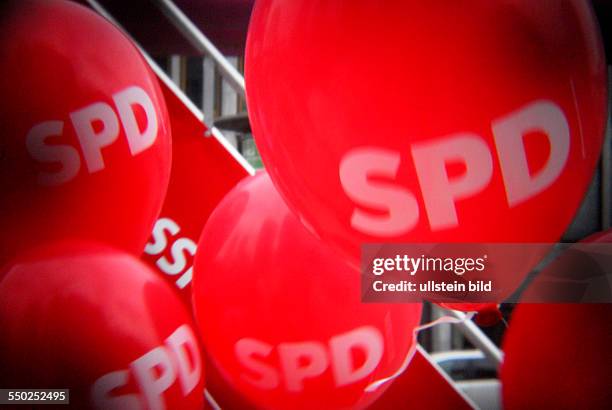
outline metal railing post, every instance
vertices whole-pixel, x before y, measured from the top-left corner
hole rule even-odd
[[[482,331],[472,320],[465,320],[466,316],[464,313],[452,310],[446,310],[450,315],[462,321],[454,324],[475,347],[482,351],[485,356],[498,368],[500,367],[503,361],[503,353]]]

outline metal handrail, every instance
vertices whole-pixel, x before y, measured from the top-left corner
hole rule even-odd
[[[90,7],[124,33],[133,43],[138,49],[151,68],[156,74],[174,93],[199,121],[205,123],[204,115],[200,109],[184,94],[168,76],[165,72],[129,34],[117,20],[96,0],[86,0]],[[250,175],[255,175],[255,170],[252,166],[223,135],[221,131],[212,125],[212,119],[210,119],[211,123],[209,130],[206,135],[214,137],[228,152],[237,162],[241,164]]]
[[[245,98],[245,83],[244,78],[240,73],[188,17],[176,6],[172,0],[153,0],[160,10],[195,48],[211,57],[216,64],[222,76],[234,90],[238,94]]]

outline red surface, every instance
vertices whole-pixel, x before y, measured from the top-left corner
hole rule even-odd
[[[417,351],[408,368],[400,377],[396,378],[389,388],[367,409],[374,410],[410,410],[415,409],[448,410],[472,409],[471,407],[457,391],[451,386],[438,369],[433,366],[427,357]],[[220,407],[225,410],[243,410],[256,409],[253,405],[249,404],[217,376],[211,378],[209,369],[215,369],[207,366],[207,389],[214,397]],[[206,401],[206,409],[213,409]],[[214,386],[210,386],[212,382],[216,382]]]
[[[223,410],[254,410],[258,408],[248,401],[243,395],[239,393],[225,380],[220,372],[209,359],[207,359],[205,368],[207,377],[206,382],[206,388],[208,392],[213,398],[218,406]],[[209,401],[205,399],[205,409],[210,410],[215,410]]]
[[[184,302],[191,308],[191,286],[190,273],[193,263],[193,255],[203,227],[209,216],[225,194],[231,190],[248,173],[214,137],[204,137],[207,128],[178,98],[163,82],[162,87],[168,109],[172,131],[173,159],[169,187],[161,213],[155,228],[156,233],[149,241],[142,258],[155,270],[161,274],[171,285],[179,291]]]
[[[504,337],[503,347],[505,358],[500,374],[504,407],[509,410],[526,408],[559,409],[573,409],[577,408],[600,409],[608,408],[612,398],[611,382],[612,378],[612,331],[609,326],[612,321],[612,304],[533,304],[518,304],[513,312],[509,327]],[[572,272],[557,267],[563,274],[563,279],[573,284],[573,288],[580,290],[582,275],[588,274],[590,266],[586,265],[584,270]],[[587,237],[580,243],[612,243],[612,231],[608,230]],[[546,276],[537,277],[525,293],[527,298],[530,291],[545,285]],[[556,269],[555,264],[564,261],[564,253],[546,269]],[[572,246],[565,253],[570,254]]]
[[[417,351],[406,371],[394,381],[390,388],[368,409],[373,410],[407,410],[416,409],[449,410],[471,409],[472,408],[455,389],[451,386],[438,369],[434,367],[424,355]]]
[[[2,93],[0,108],[0,127],[2,131],[0,142],[0,189],[3,197],[0,203],[0,265],[21,250],[52,239],[75,238],[99,240],[136,254],[141,253],[161,208],[169,178],[171,157],[170,130],[166,106],[156,78],[130,41],[105,20],[84,7],[65,1],[12,1],[3,3],[0,31],[0,86]],[[150,116],[139,103],[122,110],[131,117],[119,119],[118,95],[137,86],[150,102]],[[129,145],[126,128],[137,127],[136,133],[130,132],[136,144],[147,139],[152,144],[135,149]],[[137,133],[153,132],[156,118],[157,132],[151,133],[153,140],[138,137]],[[81,109],[98,111],[85,118]],[[73,120],[78,116],[82,117],[82,124]],[[106,122],[98,120],[102,112]]]
[[[612,333],[609,328],[612,318],[612,304],[520,304],[515,310],[504,340],[503,349],[505,353],[505,360],[500,374],[504,407],[509,410],[528,408],[555,409],[607,409],[612,399],[610,384],[612,378],[612,354],[609,349],[612,344]]]
[[[363,304],[360,299],[360,275],[306,230],[297,218],[291,213],[275,190],[267,174],[261,173],[243,181],[223,199],[208,221],[198,246],[193,287],[195,312],[207,353],[229,383],[246,397],[261,407],[282,409],[313,408],[361,408],[370,403],[384,391],[386,384],[371,394],[363,390],[372,382],[392,375],[403,363],[410,349],[414,348],[413,330],[420,322],[421,304]],[[266,352],[254,353],[264,346]]]
[[[92,402],[97,402],[97,408],[153,409],[155,403],[165,404],[170,409],[201,409],[204,382],[196,332],[190,314],[166,283],[133,256],[99,245],[83,242],[52,244],[19,257],[0,283],[0,361],[2,365],[0,384],[3,388],[70,388],[70,408],[86,409],[93,408]],[[192,333],[189,345],[178,343],[179,349],[173,351],[167,339],[179,329]],[[181,364],[196,376],[183,389],[183,379],[179,376]],[[164,365],[150,366],[165,357]],[[144,374],[135,370],[144,366]]]
[[[260,0],[253,11],[246,53],[246,81],[249,112],[257,145],[274,182],[288,203],[322,238],[358,261],[360,243],[383,242],[557,242],[581,203],[599,157],[606,117],[606,68],[599,31],[588,2],[580,0],[533,1],[529,0],[455,2],[418,1],[385,3],[358,0],[349,2]],[[542,178],[540,187],[528,181]]]

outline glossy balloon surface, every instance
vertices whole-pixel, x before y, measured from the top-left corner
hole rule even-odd
[[[557,242],[573,217],[590,182],[599,156],[606,118],[606,69],[599,29],[587,0],[534,1],[522,0],[456,2],[420,0],[390,2],[358,1],[260,0],[253,11],[247,45],[245,66],[248,104],[254,136],[271,177],[288,204],[326,241],[347,254],[357,263],[360,244],[371,242]]]
[[[70,388],[70,404],[76,408],[117,409],[201,409],[204,384],[203,366],[197,333],[189,313],[168,285],[133,256],[110,249],[106,246],[83,242],[56,243],[33,250],[13,261],[0,285],[0,325],[3,333],[0,339],[1,385],[6,388]]]
[[[142,252],[162,205],[169,178],[171,155],[170,131],[166,106],[156,78],[133,44],[111,24],[90,10],[69,1],[27,1],[4,1],[0,7],[0,87],[3,99],[0,105],[0,192],[0,223],[2,230],[0,241],[0,264],[25,249],[44,241],[70,238],[102,241],[138,255]]]
[[[261,407],[282,409],[309,408],[361,408],[370,403],[384,391],[388,383],[370,393],[364,391],[369,384],[392,375],[399,370],[414,347],[413,330],[420,322],[421,304],[365,304],[360,302],[360,275],[325,245],[308,232],[286,206],[265,172],[244,180],[227,195],[209,219],[199,243],[196,257],[193,286],[195,311],[207,352],[227,382],[251,401]]]

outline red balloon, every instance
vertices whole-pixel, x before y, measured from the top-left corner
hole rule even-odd
[[[160,210],[168,182],[171,156],[170,131],[166,107],[157,80],[137,50],[125,36],[100,16],[77,4],[63,1],[15,1],[3,2],[0,8],[0,88],[3,92],[0,107],[0,190],[3,196],[0,206],[0,222],[3,232],[0,242],[0,264],[24,249],[49,240],[72,238],[96,240],[113,245],[135,254],[141,253]]]
[[[205,405],[205,410],[218,410],[218,408],[225,410],[255,410],[258,408],[249,402],[245,397],[234,389],[227,381],[209,358],[205,357],[206,385],[207,395]]]
[[[612,334],[609,327],[612,320],[612,306],[608,304],[521,304],[516,307],[504,340],[503,348],[505,357],[500,376],[502,383],[502,393],[504,408],[509,409],[538,408],[553,409],[607,409],[612,399],[610,384],[612,378],[612,354],[609,349],[612,344]]]
[[[525,408],[541,408],[572,409],[576,408],[601,409],[608,408],[612,398],[610,383],[612,379],[612,334],[609,327],[612,320],[612,304],[534,304],[524,303],[517,306],[513,313],[503,346],[505,357],[501,372],[503,402],[506,409]],[[563,259],[565,255],[569,255],[565,263],[569,264],[580,259],[571,256],[572,246],[545,269],[557,269],[568,282],[579,289],[582,284],[580,279],[587,271],[567,272],[563,266],[554,265]],[[541,272],[522,296],[534,300],[546,284],[547,272]],[[580,243],[612,243],[612,229],[586,237]],[[534,297],[530,292],[536,292]]]
[[[420,321],[421,304],[365,304],[360,301],[360,274],[307,231],[282,201],[267,175],[262,173],[244,180],[224,198],[207,223],[199,243],[194,268],[194,307],[207,353],[230,385],[259,407],[279,409],[314,408],[362,408],[374,400],[386,389],[388,382],[370,392],[364,391],[371,383],[396,374],[415,347],[413,331]]]
[[[203,137],[209,131],[204,123],[194,115],[168,86],[161,82],[161,87],[166,100],[173,133],[172,142],[173,158],[170,183],[161,213],[153,228],[152,235],[144,249],[143,259],[178,291],[185,304],[191,309],[191,285],[193,270],[193,259],[197,249],[197,242],[206,221],[225,194],[249,173],[215,137]],[[199,188],[204,183],[204,189]]]
[[[521,0],[456,2],[419,0],[385,3],[360,0],[348,2],[260,0],[253,11],[246,51],[246,80],[249,112],[257,144],[273,181],[289,204],[321,237],[358,261],[361,242],[556,242],[580,205],[598,159],[606,118],[606,69],[600,36],[589,2],[582,0]]]
[[[133,256],[100,245],[79,242],[49,245],[18,258],[7,271],[0,285],[0,362],[2,366],[0,385],[4,388],[70,388],[70,404],[75,408],[120,409],[201,409],[203,404],[203,367],[198,340],[190,314],[167,284]]]

